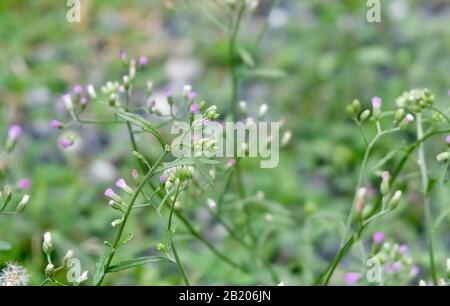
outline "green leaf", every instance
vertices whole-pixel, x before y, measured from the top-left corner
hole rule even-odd
[[[152,263],[164,261],[171,261],[168,258],[159,256],[144,256],[146,257],[141,257],[129,260],[126,260],[119,263],[120,264],[110,266],[107,270],[106,273],[116,272],[124,270],[141,265],[147,264],[148,263]]]
[[[104,277],[105,273],[106,264],[108,257],[110,253],[106,253],[102,255],[99,260],[95,265],[95,270],[93,276],[93,282],[94,286],[97,286],[100,282],[103,277]]]
[[[159,173],[171,168],[178,166],[192,165],[196,165],[196,161],[192,158],[180,158],[168,163],[166,163],[155,171],[155,173]],[[205,164],[210,165],[214,165],[220,163],[216,160],[214,160],[203,158],[195,158],[198,160],[202,163]]]
[[[159,142],[163,148],[164,150],[165,146],[165,143],[163,139],[157,130],[153,127],[149,121],[145,120],[142,116],[135,114],[127,112],[118,112],[117,115],[121,118],[139,127],[155,136],[155,137]]]
[[[0,251],[7,251],[11,249],[12,248],[11,244],[5,241],[1,241],[0,239]]]
[[[133,155],[144,163],[148,168],[149,170],[151,167],[150,165],[144,156],[139,152],[137,151],[133,151]]]
[[[245,49],[241,47],[238,50],[238,52],[242,60],[246,65],[250,67],[254,67],[255,66],[255,62],[250,52]]]
[[[425,196],[426,194],[426,196],[430,194],[433,188],[437,182],[437,180],[433,178],[429,180],[426,192]]]
[[[135,236],[131,233],[128,234],[120,240],[119,245],[120,246],[125,244],[131,241],[134,237]]]
[[[245,73],[245,77],[254,78],[261,78],[274,79],[283,78],[287,75],[285,71],[274,69],[255,69],[249,71]]]

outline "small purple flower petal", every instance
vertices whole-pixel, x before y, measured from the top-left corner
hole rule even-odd
[[[119,53],[119,59],[121,60],[125,60],[126,58],[126,52],[124,50],[120,50]]]
[[[199,105],[195,103],[191,105],[190,108],[190,113],[194,113],[194,114],[199,112]]]
[[[26,190],[30,189],[32,184],[30,179],[26,178],[23,178],[18,181],[18,188],[22,190]]]
[[[448,91],[448,96],[450,96],[450,88]]]
[[[359,274],[355,272],[348,272],[345,277],[345,283],[348,285],[353,285],[357,283],[359,279]]]
[[[105,190],[104,195],[109,198],[112,198],[113,199],[117,197],[116,193],[110,188],[109,188]]]
[[[413,265],[410,270],[410,273],[412,277],[416,277],[420,272],[420,268],[416,265]]]
[[[16,123],[9,128],[8,135],[9,139],[14,140],[16,140],[22,133],[22,127]]]
[[[124,190],[128,187],[124,179],[123,178],[120,178],[118,181],[117,179],[116,186]]]
[[[84,96],[80,98],[80,102],[82,105],[86,105],[89,101],[90,100],[86,97]]]
[[[188,100],[192,102],[193,101],[194,101],[197,96],[197,93],[194,91],[190,91],[188,94]]]
[[[63,149],[66,149],[73,145],[73,142],[69,139],[65,138],[61,140],[60,144]]]
[[[447,144],[450,145],[450,135],[448,135],[446,139]]]
[[[235,159],[231,159],[228,161],[228,165],[231,166],[235,166],[236,164],[236,160]]]
[[[52,119],[51,122],[51,127],[54,129],[59,129],[62,125],[58,120],[54,119]]]
[[[165,92],[165,96],[168,97],[172,97],[173,95],[171,89],[166,89]]]
[[[404,244],[402,244],[401,246],[400,244],[399,251],[402,255],[406,255],[404,254],[408,253],[409,249],[408,245]]]
[[[149,62],[148,58],[145,56],[141,56],[139,59],[139,64],[142,66],[144,66],[148,64]]]
[[[373,236],[374,243],[377,245],[379,245],[384,241],[385,237],[384,233],[382,232],[376,232]]]
[[[372,104],[373,108],[377,108],[377,109],[381,108],[382,103],[382,99],[380,97],[376,96],[372,98]]]
[[[75,94],[80,95],[81,95],[83,91],[83,87],[80,85],[76,85],[75,87],[74,85],[73,91]]]
[[[393,273],[398,273],[403,267],[402,263],[398,261],[392,264],[388,267],[388,272]]]
[[[162,175],[159,177],[160,184],[164,184],[168,181],[167,180],[166,176]]]

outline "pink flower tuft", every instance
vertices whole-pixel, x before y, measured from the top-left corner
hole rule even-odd
[[[382,99],[380,97],[376,96],[372,98],[372,104],[373,108],[379,109],[380,108],[381,108],[382,103]]]
[[[345,281],[347,285],[353,285],[357,283],[359,279],[359,274],[355,272],[348,272],[345,277]]]
[[[104,195],[109,198],[112,198],[113,199],[117,197],[116,193],[110,188],[109,188],[105,190]]]
[[[199,105],[195,103],[191,105],[190,108],[190,113],[194,113],[194,114],[199,112]]]
[[[384,241],[385,237],[384,233],[382,232],[376,232],[373,236],[374,243],[377,245],[379,245]]]
[[[58,120],[54,119],[52,119],[51,122],[51,127],[54,129],[59,129],[62,125]]]
[[[142,66],[144,66],[148,64],[149,62],[148,58],[145,56],[141,56],[139,59],[139,64]]]
[[[75,87],[74,85],[73,91],[75,94],[80,95],[82,94],[83,90],[82,86],[80,85],[76,85]]]
[[[60,144],[63,149],[66,149],[73,145],[73,143],[70,139],[66,138],[65,138],[61,140]]]
[[[23,178],[18,181],[18,188],[22,190],[26,190],[30,189],[32,184],[30,179],[26,178]]]
[[[17,140],[15,139],[19,138],[23,131],[21,126],[17,124],[13,124],[9,129],[8,134],[9,139],[13,140]]]
[[[161,184],[164,184],[168,181],[167,180],[166,176],[162,175],[159,177],[159,180]]]

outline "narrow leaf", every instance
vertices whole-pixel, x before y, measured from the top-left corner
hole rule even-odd
[[[146,257],[141,257],[129,260],[126,260],[119,263],[120,264],[110,266],[107,270],[106,273],[116,272],[128,269],[134,267],[150,263],[165,261],[171,261],[167,258],[158,256],[144,256]]]
[[[165,147],[165,143],[163,139],[159,133],[151,124],[151,123],[144,119],[142,116],[135,114],[127,112],[118,112],[117,115],[121,118],[139,127],[155,136],[155,137],[159,142],[162,146],[164,149]]]

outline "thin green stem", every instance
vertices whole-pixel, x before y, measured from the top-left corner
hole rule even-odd
[[[427,236],[428,244],[428,250],[429,256],[430,268],[432,279],[435,285],[437,285],[438,279],[435,264],[433,245],[433,220],[431,210],[429,197],[427,193],[429,179],[428,176],[428,170],[427,168],[425,151],[423,143],[420,143],[418,151],[418,161],[421,174],[422,182],[423,201],[425,218]],[[417,127],[417,139],[423,138],[424,134],[423,129],[422,114],[418,113],[416,117]]]
[[[155,163],[152,168],[145,176],[140,183],[134,193],[128,205],[121,224],[116,236],[111,252],[108,257],[104,269],[106,272],[119,246],[120,240],[121,242],[123,232],[134,204],[137,199],[140,192],[146,183],[149,178],[153,176],[157,168],[163,161],[168,154],[168,152],[164,152],[161,156]],[[106,274],[103,274],[97,285],[100,286]]]
[[[190,286],[190,284],[189,279],[182,263],[177,252],[175,244],[172,239],[171,243],[171,247],[173,254],[174,255],[176,264],[178,267],[186,285],[186,286]],[[178,197],[180,188],[180,182],[177,186],[174,198],[173,199],[172,204],[170,210],[169,218],[167,228],[168,232],[172,231],[172,219],[176,201]]]
[[[237,17],[235,22],[232,26],[231,33],[229,37],[229,60],[231,80],[231,109],[234,120],[237,118],[237,107],[239,92],[239,76],[238,76],[235,58],[236,52],[236,42],[243,14],[245,10],[246,5],[245,1],[240,1],[240,5],[238,9]]]

